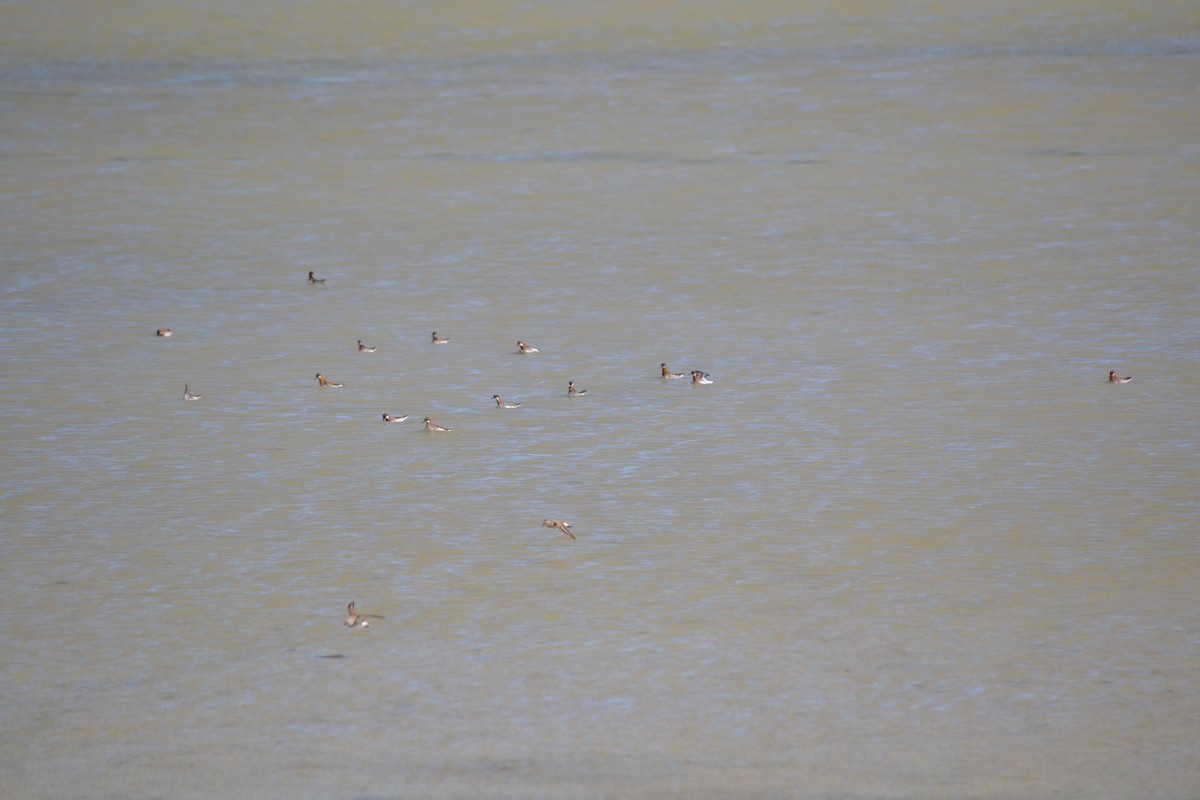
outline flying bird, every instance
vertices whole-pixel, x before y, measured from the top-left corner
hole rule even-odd
[[[347,607],[347,616],[342,625],[350,628],[361,627],[365,628],[370,626],[369,619],[383,619],[383,616],[375,614],[358,614],[355,610],[355,602],[351,601]]]
[[[542,524],[542,526],[558,530],[572,539],[576,539],[575,535],[570,531],[571,523],[565,521],[554,519],[545,519]]]

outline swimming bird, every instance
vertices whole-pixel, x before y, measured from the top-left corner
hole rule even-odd
[[[321,373],[316,373],[315,379],[322,388],[327,387],[336,388],[340,388],[344,386],[344,384],[330,381],[324,377]]]
[[[684,377],[683,373],[673,372],[668,369],[666,363],[664,362],[660,364],[661,370],[662,378],[667,379],[678,379]]]
[[[583,395],[587,393],[588,389],[577,389],[572,381],[568,381],[567,397],[573,397]]]
[[[426,430],[432,432],[448,432],[452,430],[450,429],[439,425],[435,423],[427,416],[424,420]]]
[[[692,384],[712,384],[713,382],[710,378],[709,374],[700,370],[692,370]]]
[[[160,337],[169,337],[173,335],[172,329],[166,328],[161,328],[156,330],[156,335]]]
[[[308,281],[309,285],[322,284],[326,283],[324,278],[316,278],[313,271],[308,272]]]
[[[498,394],[494,394],[493,398],[496,402],[498,408],[505,409],[514,409],[522,407],[522,403],[518,402],[514,403],[503,401]]]
[[[355,602],[351,601],[347,607],[347,616],[342,625],[350,628],[359,627],[365,628],[370,626],[369,618],[380,619],[384,619],[383,616],[375,614],[358,614],[355,610]]]
[[[190,391],[190,385],[185,383],[185,388],[183,393],[182,398],[187,401],[193,401],[201,399],[202,395],[198,394],[195,394]]]
[[[443,337],[439,336],[437,332],[432,332],[431,342],[435,344],[449,343],[451,338]]]
[[[527,344],[522,341],[517,342],[518,351],[523,354],[527,354],[539,352],[538,348],[533,347]]]
[[[1125,383],[1130,382],[1133,378],[1130,376],[1121,377],[1116,374],[1115,370],[1111,370],[1109,374],[1108,381],[1111,383]]]
[[[406,421],[409,417],[409,415],[393,415],[386,413],[382,414],[382,419],[385,423],[400,422]]]
[[[366,346],[360,338],[358,341],[358,347],[359,351],[370,353],[377,352],[378,348],[374,346]]]
[[[570,531],[571,523],[565,521],[554,519],[545,519],[542,524],[542,526],[558,530],[572,539],[576,539],[575,535]]]

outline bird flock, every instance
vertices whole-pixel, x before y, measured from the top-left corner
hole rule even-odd
[[[347,616],[342,624],[349,628],[366,628],[370,626],[369,619],[383,619],[379,615],[357,613],[355,603],[351,601],[347,607]],[[558,531],[572,540],[576,540],[576,535],[571,531],[572,523],[563,520],[547,518],[542,522],[542,526]],[[345,384],[326,377],[320,372],[316,372],[314,379],[320,389],[342,389]],[[707,371],[693,369],[690,373],[692,384],[706,385],[714,383]],[[521,408],[524,403],[508,401],[494,393],[492,397],[498,409],[512,410]],[[450,433],[452,429],[436,423],[429,417],[424,417],[423,424],[426,431],[433,433]],[[568,380],[566,396],[571,399],[586,395],[588,390],[577,386],[573,380]],[[529,355],[540,353],[540,349],[518,339],[516,346],[518,354]],[[411,415],[383,413],[381,417],[384,423],[404,423]],[[661,375],[664,380],[685,378],[686,374],[670,371],[665,362],[660,364]],[[199,401],[203,395],[192,392],[190,383],[185,383],[183,397],[184,401]],[[308,271],[307,282],[312,287],[326,284],[326,278],[316,276],[314,271]],[[362,353],[377,353],[379,348],[357,339],[357,350]],[[450,343],[451,339],[433,331],[430,340],[432,344],[441,345]],[[173,336],[173,330],[164,327],[156,330],[156,336],[165,338]]]
[[[326,377],[320,372],[316,372],[314,379],[320,389],[342,389],[345,384]],[[702,370],[692,370],[690,374],[692,384],[705,385],[714,383],[709,373]],[[585,395],[589,390],[576,386],[574,380],[568,380],[566,394],[569,399]],[[519,409],[524,403],[507,401],[494,393],[492,397],[499,409]],[[449,432],[453,430],[436,423],[429,417],[424,417],[423,424],[426,430],[432,432]],[[540,353],[539,349],[519,339],[516,343],[517,353],[524,355]],[[382,413],[383,423],[402,423],[409,419],[410,415]],[[660,365],[663,380],[684,378],[686,374],[670,371],[663,361]],[[357,350],[368,354],[378,352],[379,348],[365,343],[363,339],[357,339]],[[325,285],[326,279],[315,275],[315,271],[308,271],[307,282],[310,286]],[[191,392],[190,384],[185,384],[183,399],[189,401],[201,400],[202,395]],[[452,340],[434,331],[431,335],[431,344],[448,344]],[[156,336],[164,338],[173,336],[173,330],[164,327],[156,330]],[[1121,383],[1131,378],[1115,379],[1110,372],[1110,379]],[[571,534],[563,528],[564,533]]]
[[[690,374],[691,382],[696,385],[709,385],[714,382],[708,372],[701,370],[692,370],[688,373],[671,371],[666,362],[660,362],[660,377],[665,381],[683,379]],[[356,613],[355,601],[347,605],[347,617],[342,624],[352,629],[370,627],[369,619],[383,619],[381,615]],[[548,518],[541,523],[542,527],[558,531],[572,540],[576,539],[571,523],[563,520]],[[334,381],[317,372],[314,379],[320,389],[338,389],[344,387],[344,383]],[[435,422],[428,416],[423,419],[424,430],[434,433],[447,433],[453,430]],[[520,409],[524,403],[507,401],[497,394],[492,394],[498,409]],[[569,399],[587,395],[587,389],[576,386],[573,380],[568,380],[566,395]],[[539,353],[540,349],[518,339],[516,346],[518,354],[529,355]],[[410,415],[382,413],[383,423],[404,423]],[[1123,384],[1132,381],[1132,376],[1119,376],[1115,370],[1109,370],[1108,383]],[[182,399],[189,402],[201,400],[202,395],[191,391],[190,383],[185,383]],[[360,338],[356,343],[359,351],[365,353],[376,353],[379,347],[368,345]],[[324,285],[327,279],[316,277],[313,271],[309,271],[307,281],[310,286]],[[433,344],[448,344],[452,340],[433,331],[430,340]],[[167,338],[173,336],[173,330],[165,327],[156,330],[156,337]]]

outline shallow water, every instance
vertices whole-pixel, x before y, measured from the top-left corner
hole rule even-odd
[[[0,279],[5,469],[0,546],[4,795],[15,797],[1190,797],[1199,783],[1197,354],[1198,21],[1186,4],[921,5],[902,19],[882,5],[723,4],[672,6],[526,4],[500,19],[489,4],[358,4],[356,13],[270,3],[129,4],[91,18],[71,4],[9,4],[0,40],[4,270]],[[714,375],[709,387],[657,379],[661,362]],[[340,625],[347,601],[386,619],[352,632]],[[577,542],[538,526],[545,516],[572,520]],[[382,412],[413,415],[403,424],[381,425]],[[425,415],[454,430],[424,433]],[[320,390],[317,371],[346,386]],[[499,411],[493,393],[525,405]],[[1109,368],[1136,379],[1108,385]],[[590,391],[568,400],[568,379]]]

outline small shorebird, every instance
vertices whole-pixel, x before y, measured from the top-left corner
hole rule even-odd
[[[339,388],[343,387],[344,383],[338,383],[330,381],[321,374],[317,372],[315,379],[323,389],[325,387]]]
[[[308,272],[308,281],[309,285],[322,284],[326,283],[324,278],[316,278],[313,271]]]
[[[683,373],[673,372],[668,369],[666,363],[664,362],[660,364],[662,378],[667,379],[679,379],[684,377]]]
[[[365,628],[370,626],[369,618],[380,619],[384,619],[383,616],[375,614],[358,614],[355,610],[355,602],[351,601],[347,607],[347,616],[342,625],[350,628],[361,627]]]
[[[569,381],[568,384],[567,397],[573,397],[583,395],[587,393],[588,389],[577,389],[575,386],[573,381]]]
[[[193,401],[201,399],[202,395],[198,394],[195,394],[190,391],[190,385],[185,383],[185,388],[183,393],[182,398],[187,401]]]
[[[1109,371],[1108,381],[1111,383],[1125,383],[1130,382],[1133,378],[1130,376],[1121,377],[1116,374],[1115,370]]]
[[[393,415],[386,413],[382,414],[382,419],[385,423],[402,422],[406,421],[409,417],[409,415]]]
[[[432,432],[448,432],[452,430],[450,429],[439,425],[435,423],[427,416],[424,420],[426,430]]]
[[[160,328],[156,330],[156,335],[160,337],[169,337],[173,335],[172,329],[166,328]]]
[[[523,354],[535,353],[539,352],[538,348],[533,347],[527,344],[522,341],[517,342],[518,351]]]
[[[513,403],[503,401],[498,394],[494,394],[493,398],[496,402],[498,408],[505,409],[513,409],[520,408],[523,404],[519,402]]]
[[[374,346],[366,346],[360,338],[358,341],[358,350],[362,352],[371,353],[377,352],[378,348]]]
[[[554,519],[545,519],[542,524],[542,526],[558,530],[572,539],[576,539],[575,535],[570,531],[571,523],[565,521]]]
[[[436,331],[432,332],[431,341],[434,344],[441,344],[450,342],[450,338],[439,336]]]
[[[710,378],[709,374],[700,370],[692,370],[692,384],[712,384],[713,382]]]

